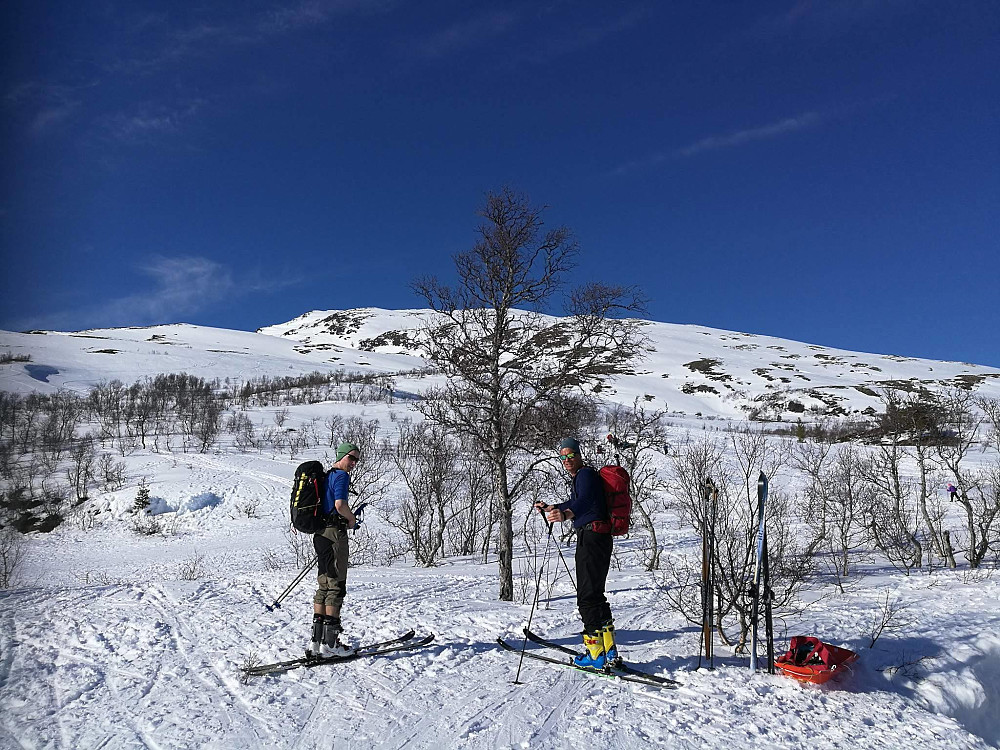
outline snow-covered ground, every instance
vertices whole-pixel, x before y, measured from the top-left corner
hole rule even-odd
[[[497,601],[496,559],[449,558],[435,568],[362,565],[351,569],[344,623],[353,642],[379,640],[412,628],[436,634],[431,646],[388,656],[243,681],[240,669],[251,657],[269,661],[299,656],[309,632],[313,578],[309,577],[273,612],[266,608],[298,573],[286,532],[289,477],[299,460],[322,457],[322,448],[307,456],[244,454],[227,445],[204,454],[139,451],[124,458],[131,481],[124,489],[90,498],[86,523],[75,518],[48,534],[31,534],[30,556],[15,588],[0,593],[0,746],[14,748],[643,748],[651,747],[975,748],[1000,745],[1000,580],[989,572],[936,570],[904,576],[873,561],[842,595],[830,586],[811,586],[802,613],[775,624],[779,649],[795,634],[814,635],[862,654],[852,671],[823,686],[803,686],[779,675],[749,674],[746,658],[717,647],[716,669],[698,669],[698,631],[662,602],[652,575],[630,566],[610,572],[609,593],[625,658],[639,668],[679,680],[676,691],[620,683],[526,660],[514,685],[519,660],[495,645],[498,634],[518,643],[532,605]],[[302,328],[331,316],[318,312],[285,326],[299,337],[180,326],[62,334],[0,334],[0,352],[31,353],[34,374],[22,363],[0,364],[0,391],[78,389],[115,377],[129,383],[151,373],[184,371],[224,379],[338,369],[397,372],[420,365],[409,350],[361,351],[346,336],[376,337],[412,315],[362,310],[363,330],[337,334],[336,350],[303,346]],[[676,440],[716,425],[693,416],[736,417],[738,404],[766,391],[776,372],[754,373],[782,354],[799,355],[783,373],[831,386],[849,413],[873,404],[862,389],[879,380],[979,378],[982,393],[998,396],[1000,371],[984,367],[861,355],[689,326],[652,325],[657,350],[639,375],[617,381],[615,398],[626,403],[647,392],[672,410]],[[541,598],[531,628],[575,647],[579,626],[571,584],[551,550]],[[408,410],[405,401],[394,404],[317,404],[291,408],[290,425],[328,414],[378,419],[387,434]],[[138,477],[146,477],[164,534],[138,537],[129,528]],[[909,607],[899,617],[906,627],[886,632],[869,648],[870,622],[885,591]],[[698,543],[673,517],[661,518],[670,553],[689,550]],[[681,380],[719,388],[741,381],[748,395],[726,399],[706,391],[682,392]],[[715,359],[716,380],[684,365],[699,359]],[[397,390],[420,390],[428,381],[400,379]],[[624,553],[637,541],[628,538],[617,543]],[[262,408],[253,417],[265,422],[271,415]],[[384,527],[377,512],[367,522]]]

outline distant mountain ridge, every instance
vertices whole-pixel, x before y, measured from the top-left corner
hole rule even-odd
[[[362,372],[410,373],[425,366],[419,355],[420,328],[435,314],[428,310],[361,309],[310,311],[290,321],[249,332],[181,324],[68,332],[0,333],[0,353],[11,353],[11,361],[0,364],[0,390],[53,392],[61,388],[82,391],[102,380],[118,379],[128,383],[162,372],[187,372],[210,378],[245,380],[263,375],[282,376],[343,369]],[[984,395],[1000,398],[1000,369],[971,364],[852,352],[772,337],[696,326],[645,321],[644,330],[651,344],[647,359],[636,363],[634,374],[619,376],[600,391],[604,399],[629,404],[636,398],[652,407],[680,413],[739,418],[747,415],[786,419],[860,415],[880,408],[878,393],[885,388],[974,388]],[[417,393],[435,380],[400,373],[399,386]],[[27,354],[31,361],[16,361]]]
[[[617,401],[631,402],[634,398],[675,411],[732,416],[751,413],[761,416],[792,418],[807,413],[847,417],[879,407],[878,392],[888,386],[907,389],[953,387],[981,389],[984,394],[1000,397],[1000,369],[970,364],[854,352],[761,335],[734,332],[700,326],[646,321],[645,331],[653,347],[647,359],[636,364],[636,374],[619,377],[602,395]],[[432,313],[428,310],[363,309],[312,311],[286,323],[258,329],[258,333],[296,340],[304,352],[316,352],[328,347],[340,347],[383,354],[418,356],[419,329]]]

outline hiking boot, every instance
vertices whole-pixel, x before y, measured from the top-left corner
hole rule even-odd
[[[615,629],[612,621],[602,626],[600,633],[602,637],[603,644],[606,660],[606,665],[613,666],[620,664],[622,660],[618,652],[615,641]]]
[[[318,614],[314,614],[312,625],[312,631],[310,643],[306,650],[306,656],[319,656],[322,650],[323,634],[323,628],[324,620],[322,615]]]
[[[577,666],[598,669],[604,669],[607,665],[607,656],[604,649],[603,633],[599,632],[595,633],[584,632],[583,637],[583,642],[586,649],[586,653],[574,657],[573,664]]]
[[[349,647],[341,642],[340,637],[342,633],[340,618],[330,617],[326,617],[323,623],[321,656],[326,657],[334,656],[339,657],[349,656],[355,653],[355,649]]]

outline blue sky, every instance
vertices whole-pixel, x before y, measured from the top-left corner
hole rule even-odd
[[[311,309],[423,306],[407,285],[420,274],[451,275],[451,255],[471,246],[485,191],[509,185],[548,207],[546,222],[572,227],[582,250],[574,278],[642,286],[652,319],[760,333],[857,350],[1000,365],[1000,4],[994,0],[832,0],[828,2],[475,2],[368,0],[41,3],[16,0],[2,5],[3,180],[0,222],[3,262],[0,329],[67,329],[180,321],[249,330],[287,320]]]

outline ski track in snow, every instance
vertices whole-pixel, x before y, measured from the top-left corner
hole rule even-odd
[[[829,687],[803,687],[783,677],[760,674],[750,678],[744,665],[721,658],[716,670],[692,671],[687,630],[664,642],[649,635],[663,633],[655,613],[630,604],[641,600],[633,573],[612,601],[621,613],[621,643],[631,662],[659,672],[657,664],[670,664],[668,674],[684,683],[678,690],[663,690],[619,683],[524,660],[520,685],[512,685],[518,659],[494,646],[491,639],[503,632],[517,644],[529,607],[496,603],[492,570],[469,563],[429,570],[402,567],[353,570],[345,624],[356,643],[390,637],[409,627],[438,635],[431,646],[391,655],[242,681],[239,667],[252,650],[265,660],[293,657],[305,643],[309,620],[311,581],[296,591],[281,611],[263,612],[262,595],[246,584],[223,581],[153,581],[146,585],[78,586],[9,591],[3,597],[0,699],[4,707],[1,739],[5,747],[60,748],[385,748],[395,750],[443,748],[642,748],[661,745],[682,748],[728,747],[981,748],[987,745],[952,719],[932,712],[878,683],[883,677],[864,664]],[[557,591],[552,601],[540,604],[532,627],[575,645],[577,628],[569,591]],[[992,663],[980,657],[981,678],[995,678],[1000,639],[995,639]],[[281,576],[274,576],[264,588],[278,588]]]

